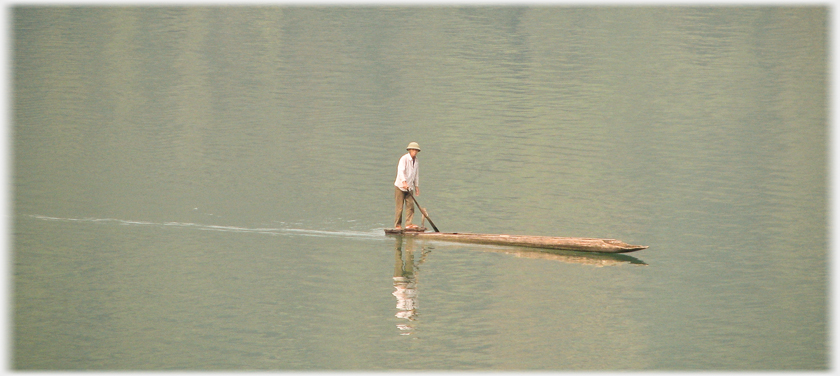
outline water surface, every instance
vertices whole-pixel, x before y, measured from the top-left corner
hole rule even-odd
[[[822,370],[828,368],[827,122],[827,7],[58,7],[18,6],[11,9],[13,194],[11,367],[20,370]],[[393,222],[393,182],[397,161],[411,140],[421,144],[421,201],[442,231],[614,238],[651,248],[624,256],[555,252],[402,239],[381,234]]]

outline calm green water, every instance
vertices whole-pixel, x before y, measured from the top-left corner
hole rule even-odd
[[[827,199],[828,9],[824,7],[424,7],[15,7],[11,9],[13,202],[10,366],[22,370],[821,370],[829,368]],[[421,201],[442,231],[615,238],[651,248],[624,256],[535,252],[524,249],[403,240],[381,234],[393,221],[393,185],[397,161],[410,140],[421,144]]]

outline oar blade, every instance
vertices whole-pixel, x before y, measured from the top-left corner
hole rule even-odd
[[[429,222],[432,226],[435,231],[436,232],[440,232],[435,225],[424,208],[421,207],[419,203],[411,192],[409,192],[409,195],[417,206],[425,218],[429,220]]]

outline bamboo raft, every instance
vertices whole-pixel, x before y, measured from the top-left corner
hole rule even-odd
[[[617,253],[624,253],[647,249],[649,246],[631,245],[615,239],[535,236],[494,234],[425,232],[426,228],[421,227],[414,229],[385,229],[385,234],[408,236],[423,239],[482,244],[526,247],[588,252]]]

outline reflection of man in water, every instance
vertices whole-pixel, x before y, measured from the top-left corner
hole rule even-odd
[[[406,239],[405,251],[402,250],[403,241],[402,237],[397,237],[395,257],[394,282],[395,291],[392,293],[397,299],[396,307],[398,311],[395,316],[399,318],[405,319],[411,322],[417,320],[417,311],[418,305],[416,284],[417,286],[417,278],[415,273],[415,269],[413,247],[413,239],[410,238]],[[410,335],[414,328],[412,323],[407,324],[398,324],[397,327],[402,331],[401,335]]]

